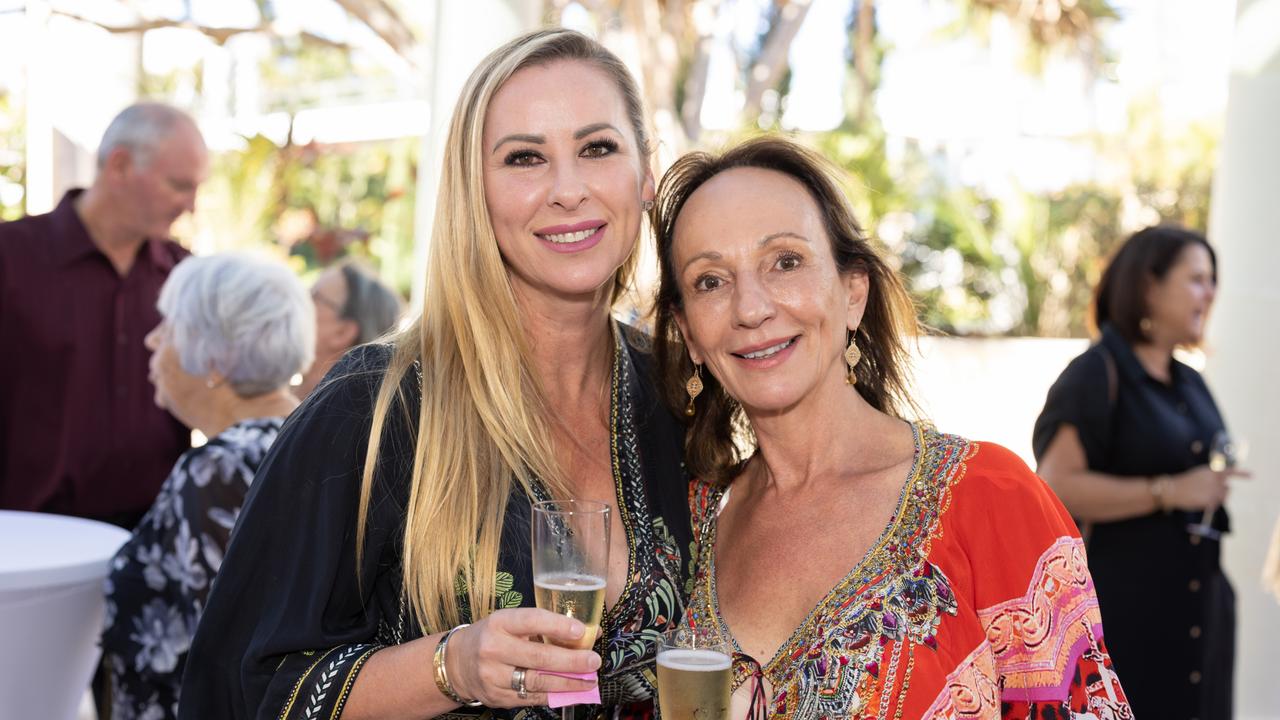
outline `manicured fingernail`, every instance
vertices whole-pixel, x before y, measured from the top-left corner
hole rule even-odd
[[[590,657],[588,664],[590,670],[596,670],[601,666],[602,662],[601,657],[593,652]]]
[[[573,621],[570,627],[570,633],[573,638],[582,637],[585,633],[585,625],[579,622]]]

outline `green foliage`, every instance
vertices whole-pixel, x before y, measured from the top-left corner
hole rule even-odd
[[[406,294],[412,282],[414,215],[418,139],[409,139],[338,146],[294,145],[280,148],[263,136],[247,139],[244,148],[215,157],[213,176],[201,191],[202,219],[206,220],[219,249],[272,244],[293,257],[298,270],[308,275],[347,254],[366,257],[394,287]]]
[[[1154,222],[1175,222],[1203,230],[1207,219],[1216,136],[1214,129],[1196,126],[1175,136],[1157,133],[1158,125],[1137,123],[1123,142],[1103,143],[1102,153],[1128,169],[1116,184],[1075,184],[1051,193],[1016,192],[991,198],[976,187],[961,186],[939,171],[909,143],[890,163],[883,132],[872,122],[860,130],[848,125],[811,139],[811,143],[850,175],[849,197],[862,224],[872,237],[882,239],[921,303],[924,323],[949,334],[974,335],[1000,334],[1082,338],[1090,333],[1089,311],[1093,290],[1109,257],[1134,227]]]
[[[1122,240],[1121,213],[1122,198],[1115,190],[1095,185],[1076,185],[1050,195],[1023,195],[1016,199],[1021,208],[1020,220],[1011,227],[1017,254],[1014,266],[1024,297],[1021,318],[1009,330],[1009,334],[1051,337],[1076,337],[1089,334],[1088,312],[1094,288],[1100,278],[1106,260]]]
[[[1177,223],[1203,232],[1207,231],[1213,172],[1221,128],[1214,124],[1198,123],[1176,130],[1167,127],[1163,121],[1157,98],[1149,96],[1140,98],[1131,105],[1129,112],[1129,132],[1120,146],[1111,151],[1123,154],[1132,170],[1135,193],[1144,206],[1152,209],[1161,222]]]
[[[842,127],[808,140],[850,175],[849,197],[870,236],[882,239],[921,303],[924,323],[951,334],[1000,334],[1078,337],[1088,335],[1091,297],[1107,259],[1131,229],[1155,222],[1173,222],[1205,230],[1219,128],[1197,125],[1175,132],[1164,126],[1158,101],[1144,97],[1132,107],[1128,131],[1122,136],[1077,138],[1081,152],[1095,151],[1112,170],[1112,181],[1073,185],[1051,193],[1006,192],[995,198],[980,188],[961,185],[947,169],[946,157],[925,157],[910,139],[888,139],[872,111],[885,48],[877,33],[858,35],[854,11],[850,27],[851,55],[874,58],[874,67],[856,68],[850,57],[846,97],[850,98]],[[1107,73],[1114,61],[1100,37],[1100,24],[1117,17],[1115,6],[1106,0],[1083,0],[1068,4],[1042,0],[1030,4],[1017,0],[955,0],[953,34],[984,35],[997,14],[1010,19],[1023,44],[1026,71],[1038,74],[1051,56],[1072,54],[1094,73]],[[1043,13],[1057,5],[1064,14]]]
[[[24,109],[15,103],[11,94],[0,89],[0,222],[16,219],[25,214],[25,169],[26,171]]]

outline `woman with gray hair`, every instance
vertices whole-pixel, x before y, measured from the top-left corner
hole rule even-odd
[[[301,384],[296,388],[299,397],[307,397],[338,360],[351,348],[373,341],[394,329],[402,311],[401,298],[367,266],[351,259],[346,259],[330,267],[320,275],[311,288],[311,296],[315,305],[317,327],[315,349],[315,362],[303,376]]]
[[[158,306],[163,321],[146,337],[156,404],[208,437],[208,443],[181,456],[128,543],[116,553],[106,585],[107,613],[103,637],[104,663],[111,676],[111,703],[113,720],[176,718],[179,688],[188,648],[251,480],[286,417],[299,404],[288,388],[289,380],[312,363],[315,330],[314,309],[302,284],[283,264],[238,253],[186,259],[175,267],[161,291]]]

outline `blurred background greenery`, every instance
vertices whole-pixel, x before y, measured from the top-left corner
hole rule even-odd
[[[1084,337],[1089,296],[1107,255],[1128,232],[1150,222],[1171,221],[1205,231],[1222,108],[1171,121],[1158,83],[1114,93],[1128,47],[1118,28],[1151,12],[1158,0],[894,0],[540,0],[518,3],[525,19],[576,26],[601,38],[631,63],[642,83],[659,140],[658,166],[691,148],[715,147],[747,135],[773,130],[800,136],[849,172],[851,196],[866,230],[890,251],[921,301],[925,322],[947,334]],[[340,139],[298,135],[302,114],[315,107],[430,95],[422,81],[448,0],[422,5],[400,0],[337,0],[307,4],[282,0],[227,2],[219,12],[196,0],[110,0],[130,10],[123,17],[90,10],[102,5],[67,0],[48,4],[50,29],[72,22],[110,36],[137,37],[136,95],[169,99],[205,117],[215,103],[243,105],[239,83],[229,99],[213,91],[225,74],[205,51],[154,61],[166,47],[204,43],[233,51],[238,68],[253,62],[254,116],[282,118],[270,133],[242,123],[232,129],[236,142],[217,144],[212,179],[202,190],[197,225],[182,232],[206,238],[204,249],[251,246],[278,247],[307,276],[345,254],[363,255],[408,296],[415,282],[420,185],[433,177],[422,168],[427,128],[397,137]],[[1024,118],[1013,123],[1013,140],[1056,147],[1056,155],[1033,151],[975,179],[971,165],[986,152],[981,140],[925,137],[885,118],[892,65],[959,48],[994,75],[976,80],[975,106],[1010,93],[1016,115],[1048,95],[1065,95],[1096,117],[1104,100],[1115,118],[1038,134]],[[0,218],[11,219],[25,212],[24,83],[0,79]],[[839,72],[836,112],[817,123],[790,118],[801,101],[802,63],[811,27],[835,17],[842,40],[826,64]],[[916,8],[897,25],[928,19],[928,27],[911,34],[882,20],[910,5]],[[1088,156],[1088,171],[1054,170],[1055,157]],[[1012,165],[1037,162],[1043,180],[1025,181]],[[470,69],[451,65],[433,70],[460,77]],[[0,5],[0,23],[21,15]]]

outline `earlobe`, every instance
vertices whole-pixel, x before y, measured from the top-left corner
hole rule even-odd
[[[129,168],[132,163],[132,158],[129,151],[122,147],[117,147],[110,152],[103,170],[112,174],[122,174]]]
[[[703,358],[701,353],[690,339],[687,324],[682,312],[678,311],[674,311],[673,316],[680,331],[681,337],[692,362],[700,366],[703,362]]]
[[[642,196],[641,194],[642,203],[647,204],[652,203],[656,197],[656,181],[652,170],[646,168],[644,181],[642,185]]]
[[[844,283],[846,288],[848,301],[847,324],[847,330],[854,331],[860,326],[864,314],[869,293],[869,279],[866,272],[854,272],[844,275]]]

